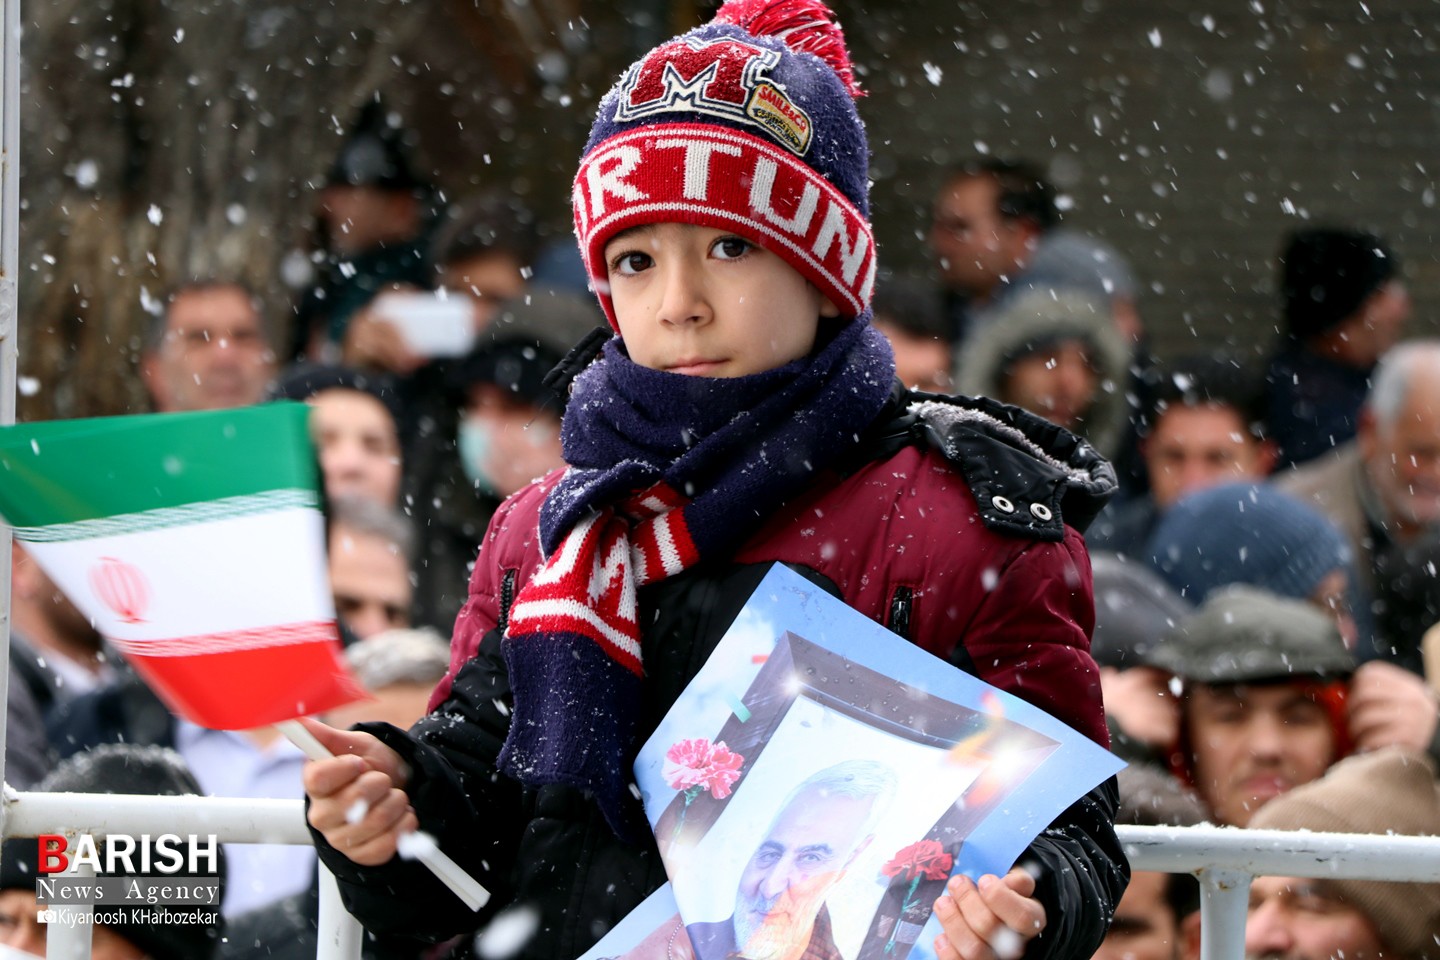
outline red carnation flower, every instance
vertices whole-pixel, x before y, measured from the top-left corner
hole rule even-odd
[[[925,839],[911,844],[898,851],[893,858],[884,865],[881,871],[884,876],[906,880],[911,879],[944,880],[953,866],[954,856],[946,851],[937,840]]]

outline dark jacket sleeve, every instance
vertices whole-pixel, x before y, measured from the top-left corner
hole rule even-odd
[[[984,680],[1039,707],[1105,747],[1108,741],[1096,664],[1088,653],[1094,617],[1093,589],[1088,556],[1078,533],[1068,529],[1063,543],[1034,543],[1018,553],[999,575],[952,659]],[[1037,898],[1046,910],[1046,927],[1027,949],[1026,960],[1088,960],[1102,941],[1129,877],[1129,865],[1113,830],[1119,792],[1113,777],[1070,806],[1034,841],[1019,861],[1037,868]]]
[[[1074,803],[1039,835],[1019,861],[1032,867],[1037,878],[1036,897],[1046,909],[1046,925],[1039,937],[1029,943],[1024,960],[1089,960],[1106,935],[1114,910],[1129,881],[1130,867],[1112,826],[1118,804],[1118,786],[1113,776]]]
[[[522,790],[516,782],[497,773],[494,767],[508,727],[510,695],[496,631],[483,639],[478,654],[456,674],[448,699],[407,733],[387,724],[362,724],[357,728],[373,734],[399,753],[412,771],[406,790],[423,831],[434,838],[438,846],[492,894],[483,912],[473,913],[420,864],[397,857],[378,867],[360,867],[331,846],[311,827],[319,857],[335,875],[347,909],[370,931],[439,940],[474,929],[510,899],[513,880],[511,870],[523,829]]]

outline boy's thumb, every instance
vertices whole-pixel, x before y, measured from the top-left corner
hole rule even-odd
[[[337,756],[349,754],[360,754],[370,738],[366,734],[356,731],[339,730],[313,718],[303,717],[297,720],[321,745]]]

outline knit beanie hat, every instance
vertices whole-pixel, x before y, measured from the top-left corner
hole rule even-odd
[[[786,260],[849,318],[860,315],[869,303],[876,269],[875,246],[868,218],[868,142],[853,99],[860,94],[838,22],[820,0],[727,0],[710,23],[659,45],[630,67],[600,103],[573,188],[574,224],[592,285],[612,326],[616,326],[603,254],[606,242],[618,232],[641,225],[670,222],[733,230]]]
[[[1144,553],[1161,577],[1190,601],[1200,605],[1214,589],[1232,583],[1246,583],[1285,597],[1308,599],[1325,576],[1338,569],[1345,571],[1350,583],[1352,555],[1348,542],[1327,518],[1309,506],[1267,484],[1228,484],[1187,495],[1168,510],[1154,531]]]
[[[1298,787],[1266,803],[1251,820],[1249,828],[1411,836],[1440,836],[1440,791],[1430,759],[1421,754],[1390,748],[1349,758],[1332,767],[1323,778]],[[1440,882],[1396,882],[1327,878],[1327,885],[1368,917],[1387,948],[1411,960],[1440,960]]]
[[[1399,261],[1381,238],[1373,234],[1344,229],[1315,228],[1292,232],[1281,260],[1281,290],[1287,327],[1291,336],[1302,340],[1325,332],[1352,314],[1374,292],[1399,271]]]

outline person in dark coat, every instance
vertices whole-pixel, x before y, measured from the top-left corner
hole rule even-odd
[[[1282,342],[1271,359],[1266,375],[1269,418],[1268,433],[1280,448],[1279,468],[1307,462],[1354,439],[1374,366],[1398,340],[1411,311],[1411,300],[1401,277],[1399,259],[1380,236],[1352,229],[1316,227],[1290,233],[1280,260],[1280,284],[1285,326]]]
[[[631,784],[634,753],[696,673],[768,570],[781,562],[923,649],[1041,708],[1102,745],[1107,742],[1097,670],[1087,650],[1095,612],[1082,531],[1115,487],[1111,466],[1075,435],[998,401],[911,394],[895,383],[892,351],[869,322],[875,248],[868,218],[867,149],[839,27],[818,3],[797,23],[766,3],[729,2],[710,24],[648,53],[603,100],[575,185],[576,229],[595,289],[616,336],[589,337],[561,368],[570,390],[561,436],[568,466],[508,498],[491,521],[453,637],[451,670],[432,698],[432,712],[407,732],[379,724],[348,732],[306,723],[338,756],[306,766],[310,826],[348,906],[370,929],[445,937],[475,929],[504,907],[524,904],[539,920],[520,958],[579,956],[666,880],[664,866]],[[1033,960],[1081,960],[1098,946],[1129,872],[1112,827],[1116,794],[1113,778],[1078,800],[1034,839],[1015,868],[979,883],[957,876],[939,902],[941,957],[955,956],[953,944],[1008,928]],[[417,864],[397,857],[397,838],[419,824],[493,895],[478,918]],[[762,93],[773,111],[756,117],[737,106]],[[715,83],[689,83],[711,69]],[[363,799],[365,816],[345,817]]]

